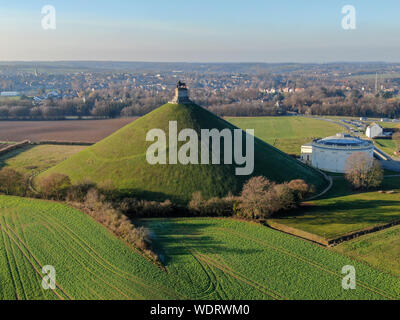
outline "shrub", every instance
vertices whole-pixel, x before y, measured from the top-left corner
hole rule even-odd
[[[305,181],[301,179],[296,179],[298,180],[293,180],[289,182],[288,187],[295,192],[296,200],[298,202],[303,201],[306,197],[315,192],[315,190],[314,186],[312,186],[308,185]]]
[[[163,202],[140,200],[133,198],[127,198],[120,202],[119,207],[122,212],[130,216],[139,217],[153,217],[155,216],[160,217],[164,217],[171,216],[175,212],[176,208],[169,199]]]
[[[240,203],[238,207],[240,215],[252,219],[265,218],[271,215],[270,198],[269,192],[274,183],[273,183],[264,177],[254,177],[249,180],[244,186],[241,195],[239,199]]]
[[[294,191],[289,186],[287,182],[282,184],[273,185],[270,189],[267,194],[267,198],[270,202],[269,209],[271,215],[276,212],[283,210],[286,210],[294,208],[297,206],[296,196]]]
[[[90,181],[84,181],[78,184],[74,185],[72,185],[68,190],[66,196],[66,200],[70,202],[83,202],[88,193],[89,189],[94,189],[96,186],[96,184]]]
[[[150,234],[146,228],[142,227],[136,228],[127,217],[119,211],[114,208],[111,203],[104,201],[104,196],[100,194],[98,190],[93,188],[88,191],[84,203],[73,203],[74,206],[90,215],[94,219],[106,227],[118,237],[130,244],[141,250],[155,260],[158,259],[157,255],[150,250],[151,239],[150,238]]]
[[[294,180],[289,183],[276,184],[263,177],[254,177],[247,182],[244,186],[237,207],[237,214],[243,217],[253,219],[263,219],[271,217],[272,215],[285,210],[296,208],[306,195],[312,192],[312,188],[303,180]]]
[[[215,197],[208,200],[204,200],[202,196],[201,192],[196,192],[192,194],[192,199],[188,205],[188,208],[191,213],[195,215],[206,216],[232,216],[234,211],[235,203],[237,202],[237,198],[231,195],[226,196],[228,197],[221,198]]]
[[[360,152],[356,152],[349,157],[346,162],[346,168],[345,172],[346,179],[350,182],[354,189],[359,190],[366,190],[371,188],[375,188],[381,185],[383,178],[383,171],[381,167],[378,162],[373,160],[369,156],[364,153]]]
[[[39,186],[40,190],[44,197],[59,200],[64,200],[68,191],[71,186],[70,178],[66,175],[57,173],[53,173],[40,181]]]
[[[25,176],[11,168],[4,168],[0,170],[0,191],[8,195],[24,196],[27,194],[28,184],[28,180]]]

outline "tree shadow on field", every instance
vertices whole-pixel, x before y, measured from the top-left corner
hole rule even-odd
[[[6,167],[6,161],[15,157],[22,153],[23,153],[32,149],[36,146],[34,145],[27,145],[20,148],[7,152],[6,154],[0,155],[0,170],[5,167]]]
[[[231,253],[235,255],[240,255],[256,253],[263,251],[259,249],[227,247],[227,243],[218,239],[218,235],[212,236],[214,234],[216,225],[212,223],[196,223],[176,222],[166,219],[162,219],[158,221],[153,221],[149,220],[142,224],[151,231],[152,237],[152,247],[161,257],[162,262],[166,266],[173,260],[188,257],[199,254],[205,255],[210,254],[222,254]]]

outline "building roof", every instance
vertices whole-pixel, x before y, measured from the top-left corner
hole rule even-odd
[[[337,134],[336,136],[332,136],[328,137],[315,141],[317,144],[329,146],[344,146],[342,147],[349,146],[355,147],[360,146],[358,147],[364,146],[368,146],[372,144],[370,141],[364,140],[357,137],[350,136],[349,134]]]
[[[367,127],[370,128],[376,126],[380,128],[382,127],[375,122],[374,122],[372,123]]]

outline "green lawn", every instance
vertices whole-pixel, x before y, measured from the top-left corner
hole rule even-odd
[[[7,167],[12,168],[24,174],[32,174],[36,172],[40,172],[50,168],[72,156],[74,154],[82,150],[87,147],[81,146],[48,145],[40,145],[36,146],[30,146],[10,152],[0,157],[0,167]]]
[[[21,97],[19,96],[12,97],[0,96],[0,102],[11,101],[17,101],[21,100]]]
[[[393,156],[394,156],[394,152],[400,148],[400,141],[393,140],[389,139],[375,139],[374,142],[377,147],[387,153],[388,155]]]
[[[386,272],[391,273],[400,277],[400,225],[386,230],[364,236],[348,242],[343,243],[333,249],[336,251],[351,257],[357,260],[363,261],[374,267]]]
[[[301,209],[287,214],[281,218],[272,219],[273,221],[312,233],[328,239],[332,239],[342,235],[378,225],[389,223],[395,220],[400,220],[400,189],[394,194],[382,194],[377,192],[357,193],[353,192],[343,177],[334,177],[334,184],[332,189],[321,199],[313,201],[304,205]],[[384,190],[399,189],[400,185],[400,178],[386,178],[381,189]]]
[[[315,138],[326,137],[343,131],[345,129],[337,124],[321,120],[302,117],[259,117],[255,118],[227,118],[228,121],[243,129],[255,129],[255,135],[266,142],[287,153],[292,154],[300,155],[301,147],[304,143],[310,142]]]
[[[257,224],[225,219],[154,219],[141,221],[153,231],[155,239],[154,247],[160,254],[167,270],[163,271],[84,214],[65,205],[46,201],[0,196],[0,231],[3,244],[0,248],[0,299],[222,299],[226,300],[247,299],[400,299],[400,284],[399,279],[339,254]],[[356,290],[342,290],[341,285],[342,277],[341,270],[344,265],[356,266],[358,286]],[[56,290],[44,290],[41,286],[41,268],[46,265],[54,266],[56,271]]]

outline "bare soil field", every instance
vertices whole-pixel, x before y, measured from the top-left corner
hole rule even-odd
[[[0,141],[18,141],[29,140],[34,142],[47,141],[97,142],[103,139],[112,133],[135,120],[137,118],[119,118],[121,119],[97,120],[77,120],[55,121],[0,121]]]

